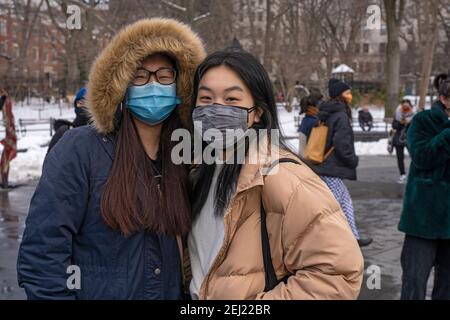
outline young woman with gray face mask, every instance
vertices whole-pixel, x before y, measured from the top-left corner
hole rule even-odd
[[[235,150],[243,144],[246,154],[244,163],[200,164],[191,173],[191,193],[193,204],[193,227],[188,239],[193,279],[190,283],[190,291],[193,299],[355,299],[358,295],[362,281],[363,261],[359,247],[337,202],[322,180],[316,175],[289,150],[282,141],[278,145],[281,151],[276,156],[269,152],[277,142],[268,138],[259,150],[251,143],[240,140],[234,145],[219,137],[212,143],[218,152],[227,149],[225,156],[229,158],[228,151]],[[194,101],[193,122],[202,125],[202,133],[211,128],[218,128],[219,132],[252,129],[258,132],[266,130],[270,133],[279,129],[277,113],[271,82],[262,65],[250,54],[243,52],[224,52],[212,53],[197,69],[194,84]],[[256,153],[263,155],[257,164],[247,160]],[[273,167],[271,172],[264,171],[268,167]]]

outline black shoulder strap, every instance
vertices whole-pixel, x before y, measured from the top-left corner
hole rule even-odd
[[[276,276],[275,270],[273,264],[271,253],[269,238],[267,229],[266,218],[266,210],[265,212],[263,201],[261,195],[261,208],[260,212],[261,228],[261,233],[262,249],[264,266],[265,274],[265,292],[272,290],[279,282]],[[277,164],[282,163],[295,163],[301,165],[300,162],[293,159],[287,158],[282,158],[278,160]],[[288,279],[286,277],[283,281]]]

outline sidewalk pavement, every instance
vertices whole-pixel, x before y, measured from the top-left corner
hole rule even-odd
[[[362,236],[370,236],[375,240],[370,246],[362,249],[365,260],[366,269],[371,265],[379,266],[381,273],[381,288],[370,290],[366,284],[367,276],[366,274],[359,299],[399,299],[401,286],[401,278],[400,255],[404,235],[396,229],[402,208],[402,198],[404,186],[396,183],[399,175],[396,168],[396,158],[389,156],[368,156],[360,158],[360,165],[358,169],[358,181],[352,182],[346,182],[353,197],[357,225]],[[23,231],[30,200],[36,186],[36,182],[32,182],[25,186],[8,191],[0,191],[0,300],[7,299],[24,299],[25,295],[22,289],[17,286],[16,269],[17,252]]]

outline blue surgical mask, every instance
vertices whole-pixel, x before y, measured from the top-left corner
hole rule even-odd
[[[154,82],[141,86],[131,86],[128,88],[126,105],[134,117],[150,125],[156,125],[168,118],[177,105],[181,103],[181,99],[176,94],[176,84],[164,85]]]

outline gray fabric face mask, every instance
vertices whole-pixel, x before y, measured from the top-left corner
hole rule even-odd
[[[237,141],[243,138],[248,128],[247,124],[248,120],[248,114],[256,109],[256,107],[248,108],[233,106],[216,105],[196,106],[192,115],[192,119],[194,123],[194,128],[202,137],[204,141],[216,148],[222,148],[226,149],[234,145],[236,140],[230,136],[236,132]],[[199,127],[201,123],[201,128]]]

